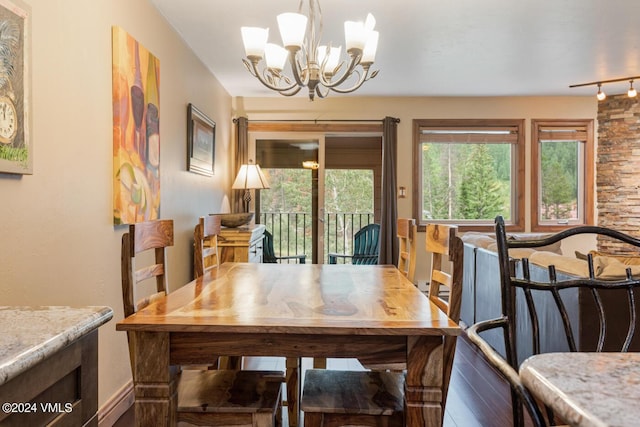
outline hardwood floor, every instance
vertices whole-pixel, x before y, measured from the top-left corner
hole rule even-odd
[[[510,394],[508,385],[487,362],[482,355],[464,335],[458,341],[448,397],[445,410],[444,427],[510,427],[512,423]],[[244,365],[249,369],[277,369],[284,370],[284,358],[247,358]],[[362,369],[361,365],[354,359],[329,359],[327,363],[327,369],[345,369],[353,370]],[[131,408],[115,423],[113,427],[130,427],[134,425],[134,415]],[[304,360],[303,367],[310,367],[312,360]],[[289,425],[283,420],[284,427]],[[526,425],[531,425],[528,419]]]

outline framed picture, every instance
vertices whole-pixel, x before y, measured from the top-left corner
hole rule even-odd
[[[208,176],[214,175],[215,149],[215,123],[203,113],[190,103],[187,114],[187,140],[188,144],[187,167],[189,171]]]
[[[33,174],[33,149],[30,132],[31,127],[30,106],[30,8],[22,2],[9,0],[0,0],[0,173],[27,174]]]

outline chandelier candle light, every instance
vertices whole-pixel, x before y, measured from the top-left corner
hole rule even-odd
[[[242,27],[241,30],[246,56],[243,62],[249,72],[265,86],[285,96],[294,96],[304,87],[308,88],[310,100],[314,100],[315,95],[323,99],[332,91],[340,93],[349,93],[358,89],[366,81],[376,76],[378,71],[369,72],[374,61],[378,42],[378,32],[374,31],[375,21],[373,15],[368,14],[365,22],[346,21],[344,25],[346,50],[349,58],[341,60],[342,46],[320,45],[323,24],[319,0],[308,0],[308,16],[301,14],[304,0],[300,0],[298,13],[285,13],[278,15],[277,20],[284,47],[268,42],[269,28]],[[357,79],[351,86],[340,87],[352,77]],[[284,73],[287,59],[293,79]]]

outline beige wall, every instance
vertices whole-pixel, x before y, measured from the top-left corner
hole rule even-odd
[[[161,217],[175,219],[176,244],[169,252],[170,284],[184,284],[191,278],[191,244],[193,229],[199,215],[220,211],[230,182],[228,163],[232,135],[231,98],[152,6],[145,0],[28,0],[32,9],[32,59],[34,175],[21,177],[0,174],[0,296],[1,305],[108,305],[114,309],[114,319],[99,330],[99,406],[103,404],[130,379],[126,335],[115,331],[115,323],[122,318],[120,271],[120,238],[125,229],[112,224],[112,120],[111,97],[111,25],[121,26],[160,59],[161,169]],[[190,101],[217,122],[216,173],[212,178],[186,172],[186,110]]]
[[[594,96],[582,97],[491,97],[405,98],[351,98],[329,95],[327,99],[311,102],[302,95],[292,99],[282,98],[234,98],[234,115],[245,115],[251,120],[264,120],[287,119],[310,120],[353,119],[361,120],[372,119],[381,119],[388,115],[402,120],[398,126],[398,185],[406,186],[408,195],[412,195],[413,181],[412,158],[412,119],[461,118],[479,119],[500,118],[526,119],[526,144],[527,148],[526,167],[527,177],[526,186],[527,190],[525,212],[530,211],[530,183],[528,177],[530,173],[530,119],[542,119],[597,118],[597,102]],[[428,279],[428,263],[424,254],[420,250],[416,278],[421,282]],[[398,199],[398,214],[402,217],[409,217],[413,216],[411,197],[404,199]],[[420,233],[418,248],[423,249],[424,234]],[[526,230],[530,230],[530,221],[527,217]],[[590,247],[594,244],[590,241],[586,244]]]

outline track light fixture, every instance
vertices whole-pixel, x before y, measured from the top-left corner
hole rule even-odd
[[[606,98],[606,94],[602,91],[601,87],[601,83],[598,83],[598,86],[597,99],[600,101],[604,100]]]
[[[606,99],[606,94],[602,89],[602,85],[606,83],[612,83],[616,82],[629,81],[630,85],[629,89],[627,93],[628,97],[632,98],[637,96],[637,92],[633,85],[633,81],[636,79],[640,79],[640,76],[632,76],[634,77],[629,77],[614,79],[597,81],[593,82],[572,85],[568,86],[571,88],[587,86],[593,85],[597,85],[598,89],[596,96],[599,101]]]
[[[630,80],[630,87],[627,93],[628,95],[628,97],[635,97],[637,96],[637,92],[635,88],[633,86],[633,80]]]

